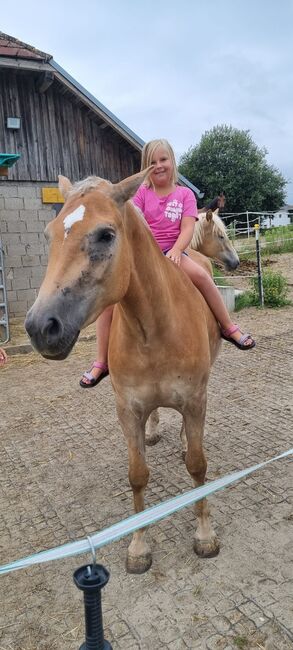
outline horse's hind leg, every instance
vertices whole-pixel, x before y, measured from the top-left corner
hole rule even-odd
[[[146,445],[151,446],[156,444],[160,440],[161,436],[158,431],[159,419],[159,414],[158,409],[155,409],[150,415],[147,421],[146,426],[146,432],[145,439]]]
[[[128,445],[129,469],[129,481],[133,491],[135,513],[143,511],[145,506],[144,501],[144,493],[149,477],[149,470],[146,463],[145,456],[145,449],[144,434],[145,423],[140,417],[125,409],[117,406],[117,410],[120,423]],[[145,529],[140,529],[133,534],[132,540],[128,548],[126,567],[128,572],[140,574],[148,570],[152,563],[152,558],[150,548],[145,539]]]
[[[183,413],[187,443],[187,449],[185,459],[187,469],[194,481],[196,487],[202,486],[205,480],[207,464],[203,450],[202,441],[203,441],[206,401],[205,397],[200,404],[199,398],[196,405],[192,404],[192,407]],[[209,509],[207,499],[205,498],[196,503],[195,509],[197,517],[197,528],[194,543],[194,550],[200,557],[212,557],[218,554],[219,550],[219,542],[211,525],[209,514]]]
[[[185,429],[184,419],[183,418],[180,434],[181,444],[181,448],[182,458],[185,463],[186,458],[187,448],[187,439]]]

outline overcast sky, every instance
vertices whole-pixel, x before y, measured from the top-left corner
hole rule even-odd
[[[1,3],[0,30],[52,55],[59,64],[141,138],[147,140],[157,137],[166,137],[174,147],[177,158],[191,146],[196,145],[204,132],[219,124],[227,124],[239,129],[249,130],[255,143],[268,150],[267,161],[278,168],[289,181],[287,201],[293,203],[293,0],[167,0],[51,0],[47,3],[30,0],[15,0]]]

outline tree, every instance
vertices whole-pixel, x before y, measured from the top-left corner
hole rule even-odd
[[[262,211],[276,211],[285,203],[285,187],[287,182],[280,172],[274,167],[268,164],[265,158],[268,151],[264,148],[259,148],[253,141],[248,131],[242,131],[226,125],[221,125],[215,127],[203,135],[199,144],[191,148],[180,158],[179,171],[206,194],[200,203],[204,205],[222,191],[226,194],[225,212]]]

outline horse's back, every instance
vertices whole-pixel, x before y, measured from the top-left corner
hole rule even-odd
[[[197,263],[203,268],[212,276],[212,264],[210,260],[204,255],[198,251],[194,250],[195,249],[188,248],[187,251],[189,256],[193,261]]]
[[[137,391],[141,393],[141,386],[153,384],[158,394],[179,389],[181,380],[194,389],[198,386],[206,384],[210,369],[219,349],[220,337],[219,328],[214,316],[200,292],[192,283],[185,273],[176,267],[170,266],[171,271],[168,286],[162,284],[162,290],[165,294],[161,301],[152,308],[156,318],[156,326],[152,335],[144,339],[138,328],[136,333],[128,328],[124,312],[119,304],[115,307],[111,331],[109,354],[109,367],[115,386],[117,379],[121,387],[121,380],[127,385],[136,385]],[[192,257],[210,271],[211,266],[208,259],[192,250]],[[169,301],[169,309],[164,309],[165,303]]]

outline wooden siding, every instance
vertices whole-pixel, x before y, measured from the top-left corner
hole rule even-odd
[[[35,83],[38,77],[37,73],[10,69],[0,70],[0,153],[21,153],[21,158],[9,172],[9,179],[21,181],[35,181],[56,182],[58,174],[62,174],[75,181],[92,174],[97,175],[115,182],[139,170],[140,164],[140,154],[110,127],[104,128],[100,117],[84,105],[56,79],[44,94],[37,91]],[[7,116],[16,116],[21,118],[21,128],[17,130],[6,129]]]

